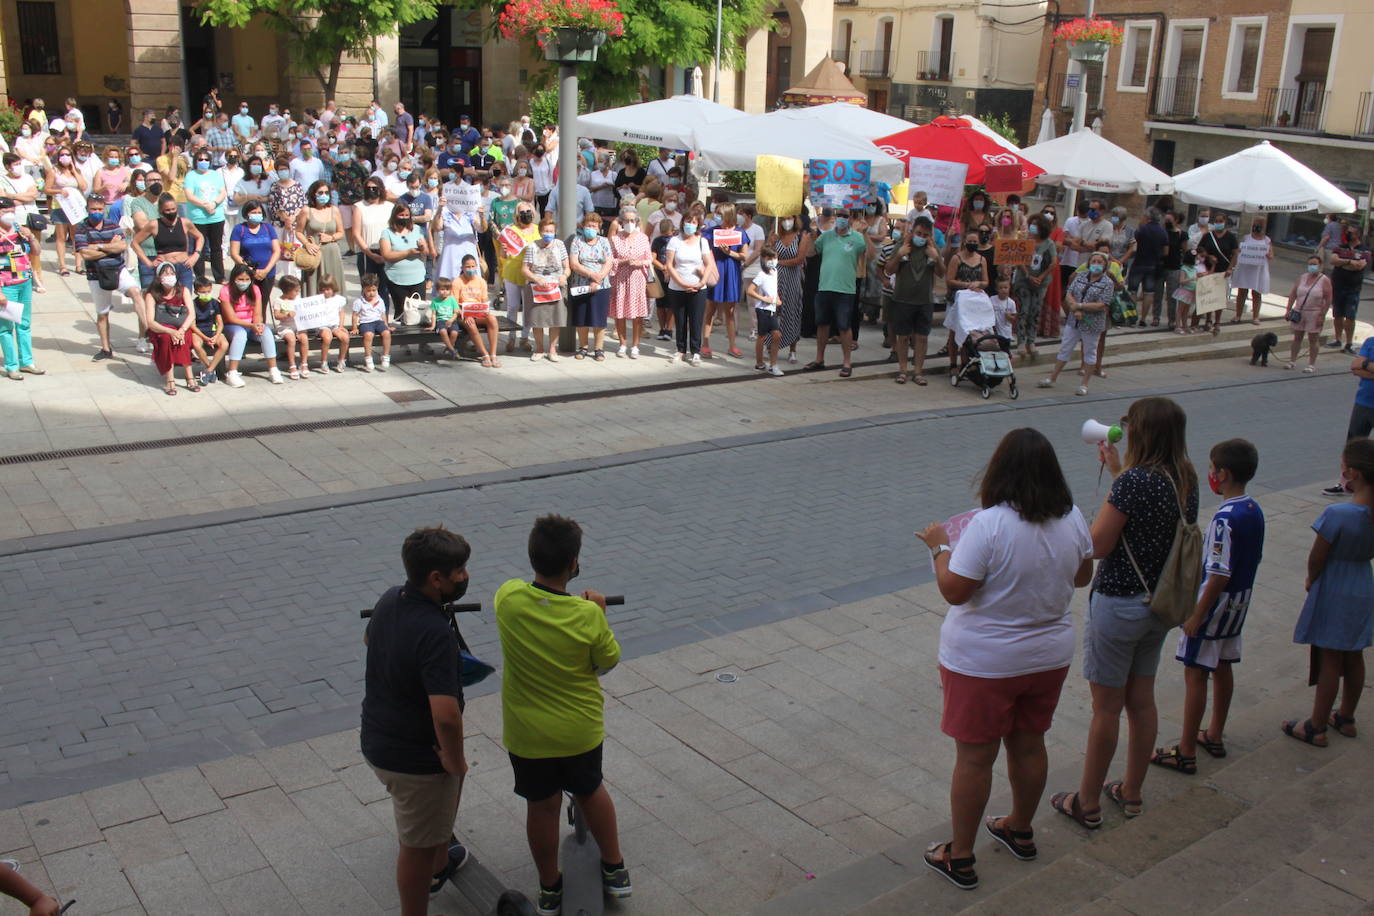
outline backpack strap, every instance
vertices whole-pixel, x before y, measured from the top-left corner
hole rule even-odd
[[[1146,595],[1146,602],[1148,603],[1153,600],[1153,590],[1149,587],[1143,574],[1130,548],[1129,543],[1125,536],[1123,527],[1121,542],[1129,562],[1135,572]],[[1183,502],[1179,488],[1173,479],[1167,472],[1159,471],[1170,484],[1174,492],[1179,513],[1177,525],[1186,524],[1186,508]],[[1176,528],[1175,539],[1177,538],[1177,526]]]

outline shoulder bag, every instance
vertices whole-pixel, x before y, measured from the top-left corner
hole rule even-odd
[[[1296,324],[1302,322],[1303,318],[1302,310],[1311,294],[1313,288],[1321,282],[1320,278],[1315,282],[1310,284],[1307,290],[1304,294],[1302,302],[1287,312],[1286,319],[1290,322]]]
[[[1174,489],[1179,511],[1173,542],[1153,591],[1149,587],[1133,555],[1123,532],[1122,541],[1127,557],[1145,592],[1147,604],[1154,615],[1172,628],[1179,626],[1191,616],[1196,606],[1202,571],[1203,536],[1198,524],[1186,522],[1186,504],[1171,476],[1161,471]]]

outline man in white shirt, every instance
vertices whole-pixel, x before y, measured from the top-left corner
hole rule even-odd
[[[76,144],[75,151],[77,168],[86,180],[88,188],[92,187],[95,176],[103,167],[99,157],[95,155],[92,142],[86,141],[81,141]]]
[[[1197,218],[1194,224],[1189,227],[1188,233],[1187,250],[1195,251],[1202,237],[1208,233],[1211,220],[1209,207],[1201,207],[1198,211]]]
[[[261,120],[261,128],[264,135],[270,139],[283,136],[285,132],[285,118],[281,115],[279,107],[276,103],[269,105],[269,113]]]
[[[291,159],[290,170],[292,177],[307,191],[311,185],[324,177],[324,164],[315,154],[311,141],[303,139],[300,143],[300,157]]]
[[[374,99],[371,103],[367,115],[363,118],[372,128],[373,136],[379,136],[382,129],[388,126],[389,120],[384,110],[378,101]]]
[[[658,157],[652,160],[647,167],[647,173],[649,177],[657,177],[662,182],[666,182],[669,170],[676,164],[672,156],[672,151],[666,148],[659,148]]]

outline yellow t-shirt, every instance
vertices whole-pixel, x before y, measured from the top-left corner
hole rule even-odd
[[[601,609],[594,603],[575,596],[560,595],[522,580],[509,580],[497,591],[494,604],[504,663],[502,675],[503,742],[509,753],[528,758],[568,757],[592,750],[604,740],[604,697],[596,675],[618,664],[621,650]]]
[[[526,281],[522,272],[523,260],[523,250],[512,256],[506,257],[502,251],[500,258],[500,275],[503,280],[521,286],[525,285]],[[517,223],[513,228],[517,231],[527,244],[540,238],[540,233],[537,226],[522,227]],[[498,238],[496,245],[501,252],[501,244]]]

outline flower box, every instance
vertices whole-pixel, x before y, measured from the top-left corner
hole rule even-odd
[[[570,63],[596,61],[599,48],[606,41],[607,33],[599,30],[594,31],[569,27],[558,27],[553,29],[539,33],[539,43],[547,60]]]

